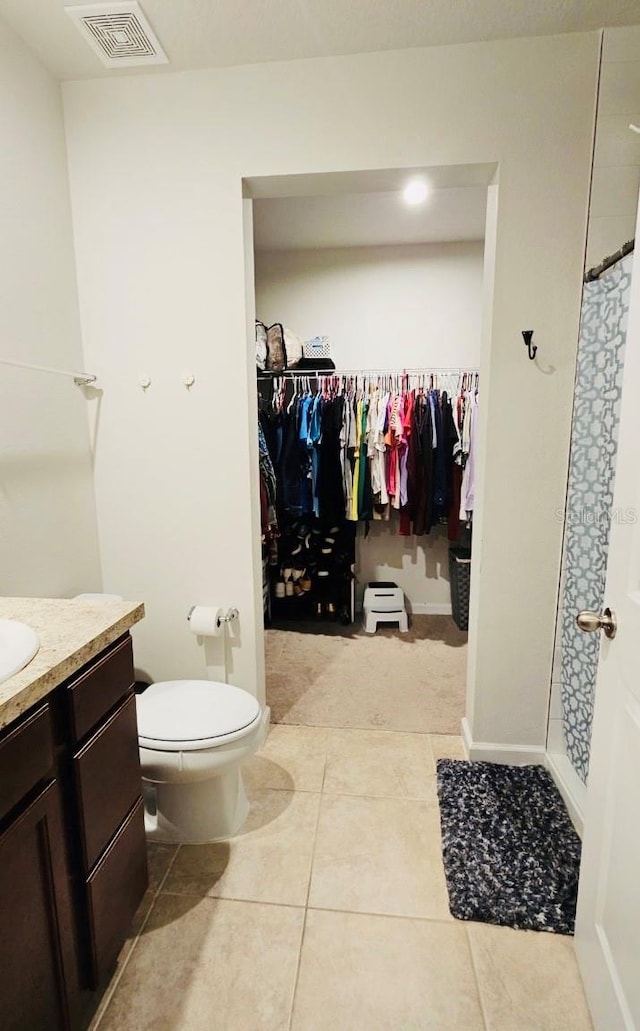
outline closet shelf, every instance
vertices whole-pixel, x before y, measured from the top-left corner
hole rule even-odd
[[[312,369],[306,368],[298,370],[294,367],[277,372],[273,371],[258,373],[258,379],[267,381],[284,376],[316,376],[325,377],[360,376],[364,377],[375,376],[399,376],[406,375],[410,376],[423,375],[451,375],[478,374],[480,370],[476,367],[434,367],[391,369],[387,368],[369,369]]]

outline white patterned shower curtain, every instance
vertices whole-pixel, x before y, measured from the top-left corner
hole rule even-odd
[[[600,634],[581,632],[574,621],[579,609],[603,609],[610,526],[613,519],[636,519],[636,513],[612,511],[622,380],[633,255],[631,253],[599,279],[584,285],[574,401],[563,556],[563,573],[560,603],[561,635],[561,692],[564,739],[567,755],[578,775],[586,783],[588,774],[593,708],[600,642]]]

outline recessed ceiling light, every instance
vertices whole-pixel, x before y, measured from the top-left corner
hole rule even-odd
[[[403,200],[409,205],[414,206],[423,203],[426,199],[429,193],[429,188],[426,182],[422,179],[412,179],[405,186],[403,192]]]

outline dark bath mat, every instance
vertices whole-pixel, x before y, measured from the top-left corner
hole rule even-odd
[[[443,855],[450,910],[454,917],[525,929],[573,934],[582,843],[574,829],[562,799],[548,772],[540,765],[516,767],[484,762],[471,762],[442,759],[437,761],[437,780],[443,844]]]

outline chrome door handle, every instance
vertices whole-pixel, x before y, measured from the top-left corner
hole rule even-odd
[[[602,629],[609,640],[615,638],[617,630],[617,622],[615,614],[607,607],[602,614],[588,610],[583,610],[578,613],[576,620],[578,627],[585,632],[593,632]]]

